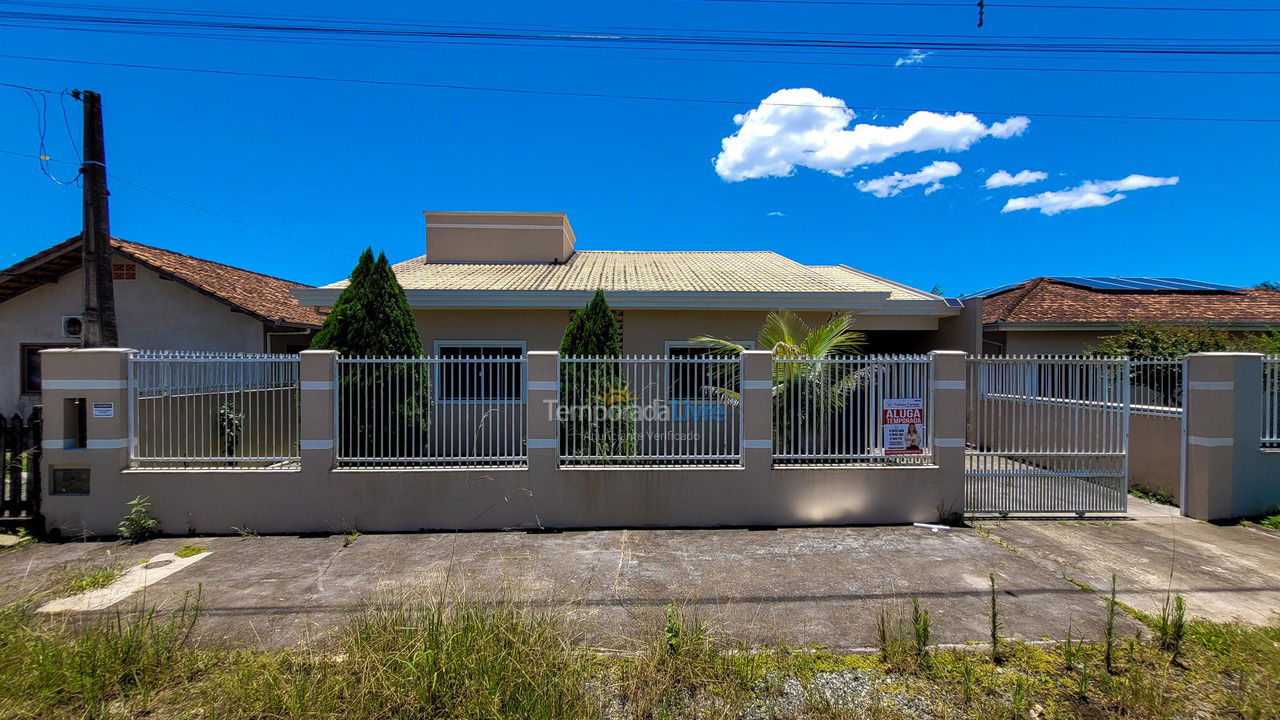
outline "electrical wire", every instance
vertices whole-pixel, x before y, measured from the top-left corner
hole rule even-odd
[[[765,103],[758,101],[602,93],[581,91],[562,91],[490,86],[349,78],[281,73],[269,73],[220,69],[154,65],[6,54],[0,54],[2,58],[47,62],[228,76],[233,77],[252,77],[379,86],[559,97],[573,97],[680,103],[742,106],[753,107],[766,104],[780,106],[805,107],[837,107],[830,105],[819,105],[799,103]],[[1030,117],[1048,117],[1068,119],[1262,123],[1280,123],[1280,118],[1255,118],[1195,116],[1097,114],[1034,112],[1015,112],[1000,110],[964,110],[974,114],[1001,115],[1022,115]],[[861,109],[914,113],[920,108],[903,108],[860,104]]]
[[[349,257],[351,253],[340,251],[276,232],[203,207],[108,172],[107,177],[112,180],[123,183],[170,201],[237,225],[301,245],[321,250],[345,257]],[[24,158],[38,159],[37,156],[5,149],[0,149],[0,154]],[[72,164],[71,161],[50,159],[49,162]]]

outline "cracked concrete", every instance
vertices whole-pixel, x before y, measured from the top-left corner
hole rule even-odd
[[[969,528],[938,532],[909,527],[590,531],[555,533],[498,532],[362,535],[345,549],[343,536],[161,539],[135,546],[95,543],[42,544],[0,554],[0,599],[8,601],[53,587],[50,579],[65,562],[133,562],[195,541],[212,551],[207,559],[147,588],[145,601],[173,606],[187,592],[201,590],[205,609],[195,634],[205,644],[272,648],[301,644],[342,624],[365,603],[396,589],[444,590],[485,601],[501,598],[565,610],[585,642],[595,647],[625,649],[660,627],[664,605],[673,600],[686,604],[717,631],[748,643],[816,644],[848,651],[873,646],[875,619],[882,609],[905,610],[914,594],[934,616],[934,639],[941,643],[982,642],[988,635],[989,573],[995,573],[1006,635],[1027,639],[1098,637],[1106,614],[1101,598],[1064,579],[1064,575],[1103,589],[1114,571],[1119,577],[1120,599],[1144,610],[1156,609],[1166,589],[1171,548],[1176,550],[1175,591],[1185,591],[1192,614],[1266,622],[1280,606],[1280,537],[1242,527],[1218,527],[1160,516],[1143,517],[1144,505],[1130,519],[1111,521],[1017,521],[981,523],[981,528],[1008,548]],[[1122,632],[1133,633],[1134,624],[1122,617]]]

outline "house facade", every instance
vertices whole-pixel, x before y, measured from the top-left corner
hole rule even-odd
[[[964,300],[981,299],[983,353],[1001,355],[1079,354],[1131,323],[1155,323],[1186,326],[1205,326],[1236,333],[1257,333],[1280,327],[1280,292],[1263,288],[1242,288],[1173,278],[1069,277],[1039,277],[967,296]]]
[[[710,335],[751,344],[769,310],[794,310],[811,325],[823,323],[834,314],[850,313],[854,328],[867,336],[866,353],[913,353],[939,349],[977,350],[981,302],[962,304],[842,265],[805,266],[773,252],[647,252],[578,250],[574,231],[564,213],[462,212],[426,212],[426,254],[393,266],[415,316],[425,349],[430,354],[504,355],[557,349],[572,312],[586,304],[597,289],[604,291],[621,324],[624,355],[678,355],[696,335]],[[292,291],[303,305],[321,309],[332,307],[346,281]]]
[[[290,293],[299,284],[166,250],[118,239],[112,239],[113,280],[119,341],[123,347],[248,353],[293,352],[306,348],[323,319],[314,310],[299,305]],[[25,415],[39,402],[42,381],[40,350],[79,347],[79,318],[83,310],[83,277],[80,239],[76,237],[53,246],[0,272],[0,413]]]

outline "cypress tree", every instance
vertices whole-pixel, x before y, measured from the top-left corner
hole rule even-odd
[[[338,381],[341,395],[341,449],[347,457],[389,457],[407,447],[419,447],[428,426],[431,409],[430,372],[421,364],[387,362],[366,364],[340,365]],[[386,358],[423,356],[423,346],[404,292],[384,254],[380,253],[376,259],[367,247],[351,274],[348,286],[343,290],[311,344],[312,349],[336,350],[343,356]]]
[[[351,274],[348,285],[340,295],[311,344],[312,349],[335,350],[344,355],[370,357],[422,357],[423,348],[414,319],[403,290],[384,254],[380,253],[375,261],[371,248],[366,248]]]
[[[593,456],[596,463],[609,463],[608,458],[623,458],[635,452],[634,424],[635,406],[629,391],[622,363],[594,362],[590,363],[565,363],[561,365],[560,404],[567,417],[561,424],[561,447],[576,456]],[[559,350],[564,358],[621,358],[621,331],[602,291],[598,290],[590,302],[574,313],[563,335]]]

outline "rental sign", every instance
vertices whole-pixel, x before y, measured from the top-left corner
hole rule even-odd
[[[919,398],[884,398],[882,402],[882,422],[885,455],[923,454],[922,440],[925,436],[925,422],[923,400]]]

